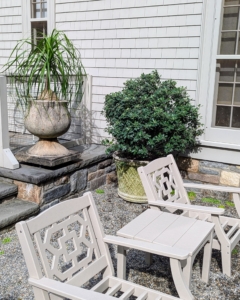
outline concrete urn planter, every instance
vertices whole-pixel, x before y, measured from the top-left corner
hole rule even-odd
[[[118,195],[126,201],[138,203],[142,204],[147,203],[147,198],[139,176],[137,169],[138,167],[147,165],[150,161],[129,160],[131,159],[122,158],[116,153],[114,153],[113,156],[116,166],[118,181]]]
[[[65,147],[58,143],[57,137],[62,135],[67,132],[71,124],[71,117],[68,111],[67,106],[67,101],[34,100],[30,102],[29,109],[25,117],[25,126],[28,131],[39,138],[39,141],[32,147],[28,151],[28,155],[41,156],[61,156],[68,155],[69,151]]]

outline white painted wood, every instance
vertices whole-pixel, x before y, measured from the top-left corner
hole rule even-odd
[[[116,298],[106,295],[102,295],[102,294],[87,290],[77,287],[66,284],[61,282],[46,278],[42,278],[41,280],[38,280],[30,278],[29,281],[30,284],[41,289],[63,297],[72,299],[73,300],[111,300],[116,299]]]
[[[19,168],[19,164],[9,148],[9,142],[8,123],[8,119],[7,98],[7,90],[6,77],[2,76],[0,76],[0,166],[9,169],[15,169]]]
[[[105,236],[100,221],[92,195],[89,191],[79,198],[70,200],[53,207],[40,215],[26,222],[21,222],[16,225],[17,231],[30,275],[29,281],[33,287],[36,300],[59,300],[63,297],[74,299],[90,300],[108,299],[112,299],[111,295],[115,295],[119,291],[123,292],[121,299],[126,299],[131,295],[145,299],[140,295],[145,295],[149,299],[161,299],[172,300],[177,298],[122,280],[113,276],[113,268],[108,247],[106,243],[120,244],[119,250],[125,255],[122,261],[125,270],[124,260],[126,256],[126,249],[133,241],[118,237]],[[143,250],[150,248],[150,252],[184,259],[188,256],[187,252],[181,250],[168,248],[164,246],[156,248],[153,244],[134,241],[139,245],[138,249]],[[79,287],[86,283],[101,271],[104,271],[102,280],[90,291],[83,290]],[[59,261],[61,257],[65,263],[71,262],[71,266],[63,270]],[[76,259],[83,254],[82,243],[87,247],[86,256],[81,260]],[[35,252],[36,250],[33,243],[32,236],[34,237],[38,254],[41,262],[41,266]],[[71,241],[75,249],[68,249],[66,243]],[[57,244],[53,244],[52,237],[57,234]],[[80,227],[78,233],[76,230],[77,222]],[[43,276],[41,267],[42,265],[46,278]],[[62,282],[54,281],[55,277]],[[104,295],[98,294],[107,291]],[[50,252],[52,258],[48,257]],[[94,252],[95,258],[92,257]]]
[[[231,251],[240,240],[240,219],[222,216],[225,210],[213,207],[207,207],[191,205],[189,201],[188,202],[181,199],[180,186],[188,188],[196,188],[212,190],[218,190],[226,192],[234,192],[234,198],[238,211],[240,204],[239,195],[240,189],[238,188],[216,186],[200,184],[187,183],[185,184],[179,180],[180,173],[173,158],[168,156],[167,158],[163,158],[152,161],[148,166],[137,168],[146,193],[150,207],[160,207],[172,212],[173,212],[179,209],[183,211],[182,216],[175,221],[179,222],[183,216],[187,216],[196,222],[197,219],[202,220],[202,226],[194,228],[195,224],[188,231],[175,245],[180,248],[183,246],[193,255],[200,250],[203,244],[207,242],[202,231],[203,227],[210,222],[215,223],[215,233],[217,237],[212,244],[215,249],[221,250],[223,271],[224,274],[231,276]],[[161,234],[153,241],[166,244],[170,243],[174,244],[175,233],[173,229],[169,236],[166,231]],[[203,276],[207,281],[208,275],[207,267],[209,263],[209,259],[205,258],[205,270]],[[169,191],[174,190],[177,186],[177,193],[169,193]],[[225,231],[227,226],[233,227],[226,233]],[[205,251],[209,256],[209,249]],[[176,229],[176,234],[180,230]],[[135,240],[138,236],[134,236]],[[191,244],[187,242],[191,240]],[[165,171],[160,172],[161,169]],[[168,229],[172,226],[171,224]],[[165,170],[170,169],[170,171]]]
[[[221,215],[223,214],[225,210],[221,208],[209,207],[199,206],[195,205],[191,205],[179,203],[173,202],[175,203],[170,203],[166,201],[163,201],[159,200],[157,201],[149,201],[149,204],[153,206],[157,206],[169,208],[173,208],[183,210],[193,211],[195,212],[212,214]]]
[[[127,253],[126,252],[126,248],[123,247],[118,245],[117,248],[117,277],[121,279],[125,279],[126,281],[126,257]]]
[[[172,258],[170,260],[171,269],[174,282],[180,297],[180,298],[188,300],[193,300],[194,298],[190,291],[187,283],[186,282],[181,269],[181,265],[180,261]]]
[[[180,249],[176,247],[170,247],[164,244],[160,245],[160,244],[156,245],[151,243],[144,242],[136,240],[113,236],[106,235],[103,240],[107,243],[118,245],[129,248],[133,248],[139,250],[151,253],[168,257],[170,257],[182,260],[187,258],[189,254],[189,252],[184,250],[185,249]]]
[[[232,193],[240,193],[240,188],[228,186],[221,186],[215,185],[203,184],[189,183],[185,183],[183,184],[185,188],[203,189],[207,190],[218,191]]]
[[[235,206],[236,209],[239,217],[240,219],[240,199],[239,194],[233,193],[233,199]]]
[[[117,232],[117,235],[128,238],[131,238],[135,236],[141,231],[151,222],[152,222],[159,217],[160,214],[158,210],[146,210],[145,212],[139,215],[137,220],[135,219],[130,226],[130,224],[125,225],[121,230]]]

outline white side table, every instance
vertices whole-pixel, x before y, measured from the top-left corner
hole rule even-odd
[[[117,232],[117,235],[122,237],[134,239],[152,243],[165,245],[173,247],[177,249],[183,249],[189,251],[189,256],[187,260],[183,262],[178,261],[178,265],[176,265],[176,260],[174,261],[170,259],[171,271],[176,288],[180,296],[186,293],[186,291],[182,291],[184,285],[189,292],[189,286],[190,286],[193,262],[198,252],[204,247],[204,255],[202,273],[202,280],[207,283],[209,278],[212,249],[212,244],[214,224],[194,219],[160,211],[161,210],[148,209]],[[126,251],[129,249],[119,246],[118,249],[118,277],[124,279],[126,278]]]

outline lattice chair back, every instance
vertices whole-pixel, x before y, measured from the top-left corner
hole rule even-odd
[[[85,193],[83,197],[69,200],[55,206],[42,213],[38,216],[28,221],[18,223],[16,227],[24,255],[31,278],[41,279],[44,276],[48,278],[55,279],[76,286],[82,286],[88,282],[91,278],[103,271],[103,276],[113,275],[113,268],[109,250],[103,242],[104,233],[99,218],[91,193]]]
[[[156,159],[148,164],[147,166],[137,168],[140,176],[145,192],[147,196],[148,200],[154,201],[158,199],[161,200],[180,203],[186,204],[190,204],[187,193],[183,185],[183,181],[173,156],[169,155],[166,157]],[[174,210],[167,209],[172,212],[174,212]]]

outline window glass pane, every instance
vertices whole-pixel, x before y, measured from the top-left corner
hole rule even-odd
[[[236,5],[240,4],[240,0],[225,0],[224,6],[225,5]]]
[[[42,17],[45,18],[47,17],[47,3],[45,2],[43,3],[42,4]]]
[[[233,85],[234,84],[230,84],[220,83],[219,86],[218,91],[218,95],[217,102],[218,104],[222,104],[231,105],[232,103]]]
[[[216,119],[215,125],[218,126],[220,126],[229,127],[230,123],[231,107],[225,106],[217,106]]]
[[[236,61],[226,61],[222,60],[224,61],[220,61],[219,66],[220,64],[220,68],[219,81],[229,82],[233,82],[234,80],[235,62]]]
[[[240,128],[240,107],[233,107],[233,111],[232,122],[232,127],[236,128]]]
[[[237,35],[236,32],[223,32],[222,34],[221,45],[220,54],[235,54],[236,42]]]
[[[45,21],[41,21],[43,22],[32,22],[31,25],[32,38],[32,42],[36,45],[38,41],[42,39],[43,35],[46,35],[47,33],[47,22]]]
[[[240,84],[236,84],[235,88],[234,99],[234,105],[240,105]]]
[[[47,1],[45,0],[37,0],[35,1],[36,0],[32,1],[32,18],[43,18],[47,17]]]
[[[239,7],[231,7],[227,8],[224,8],[223,21],[223,25],[222,30],[237,30],[238,23]]]

